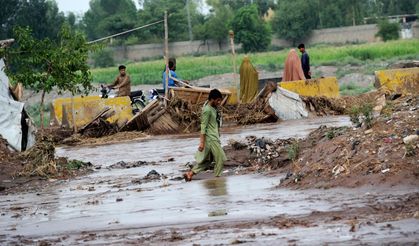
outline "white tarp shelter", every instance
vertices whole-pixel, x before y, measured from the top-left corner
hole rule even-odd
[[[35,142],[35,128],[32,122],[24,110],[24,103],[15,101],[10,91],[9,86],[9,80],[7,76],[4,71],[5,65],[3,59],[0,59],[0,136],[7,140],[9,144],[14,150],[19,151],[23,151],[33,146]]]
[[[306,109],[304,104],[299,95],[295,93],[280,87],[278,87],[276,91],[272,93],[270,99],[269,97],[269,102],[270,106],[274,109],[276,116],[280,119],[284,120],[299,119],[308,117],[308,112]]]

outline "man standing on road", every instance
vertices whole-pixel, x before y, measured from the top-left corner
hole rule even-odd
[[[176,66],[175,61],[171,60],[170,59],[168,64],[169,68],[169,73],[170,73],[168,81],[168,86],[171,87],[175,87],[176,85],[175,81],[171,78],[173,78],[177,79],[177,75],[175,71],[176,70]],[[165,89],[166,83],[166,70],[164,70],[162,75],[162,79],[163,89]]]
[[[309,60],[309,56],[305,50],[305,45],[302,43],[298,45],[298,48],[302,54],[301,59],[302,68],[306,79],[311,79],[310,64]]]
[[[119,68],[119,76],[117,76],[112,84],[108,86],[109,88],[114,89],[118,89],[117,97],[130,96],[131,90],[131,83],[129,75],[126,74],[126,66],[122,65],[120,65]]]
[[[221,123],[221,115],[217,108],[219,107],[223,99],[220,90],[214,89],[210,91],[207,103],[203,106],[201,119],[200,142],[195,158],[197,163],[190,171],[184,174],[185,181],[192,181],[192,176],[209,168],[209,167],[215,161],[214,174],[217,177],[221,176],[226,156],[221,146],[219,130]]]

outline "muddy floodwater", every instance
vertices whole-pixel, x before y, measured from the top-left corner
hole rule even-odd
[[[390,222],[377,218],[357,224],[354,228],[347,220],[338,221],[344,215],[335,215],[336,221],[325,221],[316,216],[323,213],[351,213],[382,204],[395,204],[407,197],[418,197],[419,187],[363,187],[355,189],[297,190],[278,188],[282,176],[269,177],[262,174],[232,175],[214,179],[210,173],[201,179],[186,183],[179,178],[192,160],[198,144],[197,134],[177,136],[161,136],[110,145],[64,147],[57,149],[57,155],[87,161],[99,168],[91,174],[69,181],[57,181],[36,192],[26,192],[0,196],[0,244],[37,244],[43,242],[61,245],[85,244],[108,245],[122,244],[191,245],[233,244],[237,243],[271,245],[295,244],[300,245],[335,244],[355,245],[359,244],[414,243],[419,241],[419,219],[404,217]],[[279,138],[303,137],[321,125],[334,126],[350,126],[348,117],[329,117],[283,122],[279,124],[269,124],[227,129],[221,134],[224,145],[229,139],[240,139],[250,135],[274,139]],[[109,166],[121,161],[129,162],[146,161],[150,163],[131,168],[113,168]],[[143,179],[153,169],[162,176],[155,180],[147,181]]]

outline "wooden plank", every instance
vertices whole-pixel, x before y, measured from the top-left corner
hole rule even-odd
[[[205,101],[209,94],[212,89],[208,88],[201,88],[195,87],[191,88],[175,87],[171,87],[171,96],[173,97],[175,96],[189,102],[193,104],[197,104],[205,102]],[[223,95],[223,99],[226,99],[221,103],[225,104],[231,94],[231,92],[223,90],[219,90]]]
[[[132,122],[136,121],[138,124],[137,118],[142,118],[144,114],[145,115],[146,115],[156,107],[159,105],[159,101],[158,100],[154,100],[149,103],[139,112],[138,112],[129,120],[120,128],[122,130],[129,125],[133,123]]]
[[[197,101],[198,103],[200,99],[203,93],[204,92],[200,92],[199,96],[198,97]]]
[[[226,95],[222,102],[221,103],[222,106],[226,103],[230,95]]]
[[[194,93],[203,92],[209,93],[213,88],[206,88],[190,86],[190,88],[180,87],[170,87],[170,89],[174,90],[176,92],[190,92]],[[223,94],[227,94],[231,95],[231,92],[227,90],[221,89],[218,90]]]
[[[79,132],[81,133],[94,122],[98,119],[104,115],[112,108],[109,107],[107,107],[105,108],[94,117],[93,120],[92,120],[80,129]]]
[[[166,111],[167,110],[163,109],[159,111],[154,115],[148,118],[148,123],[149,121],[150,125],[152,124],[163,115]]]
[[[167,113],[162,114],[150,127],[148,131],[149,133],[158,135],[161,134],[170,134],[182,132],[180,131],[178,123],[173,120],[170,114],[166,112]]]

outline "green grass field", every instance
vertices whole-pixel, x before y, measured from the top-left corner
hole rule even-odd
[[[347,64],[356,65],[366,65],[373,61],[377,61],[399,59],[419,59],[419,39],[403,40],[382,43],[376,43],[342,46],[336,47],[323,44],[307,48],[310,55],[311,66],[326,65],[342,66]],[[231,54],[215,56],[202,56],[196,57],[192,56],[182,57],[177,57],[177,73],[180,78],[188,80],[194,80],[208,76],[233,72]],[[161,83],[161,76],[164,69],[164,61],[163,60],[146,61],[127,65],[127,72],[130,74],[133,85],[144,84],[156,84]],[[275,71],[282,68],[289,49],[278,51],[249,54],[252,62],[258,69],[262,69],[270,71]],[[111,83],[118,73],[116,66],[111,68],[100,68],[91,70],[94,78],[94,83]],[[237,67],[239,67],[244,54],[237,55]]]
[[[353,96],[362,94],[370,91],[374,89],[373,85],[372,84],[367,87],[362,87],[352,83],[346,85],[340,86],[340,95],[345,96]]]

